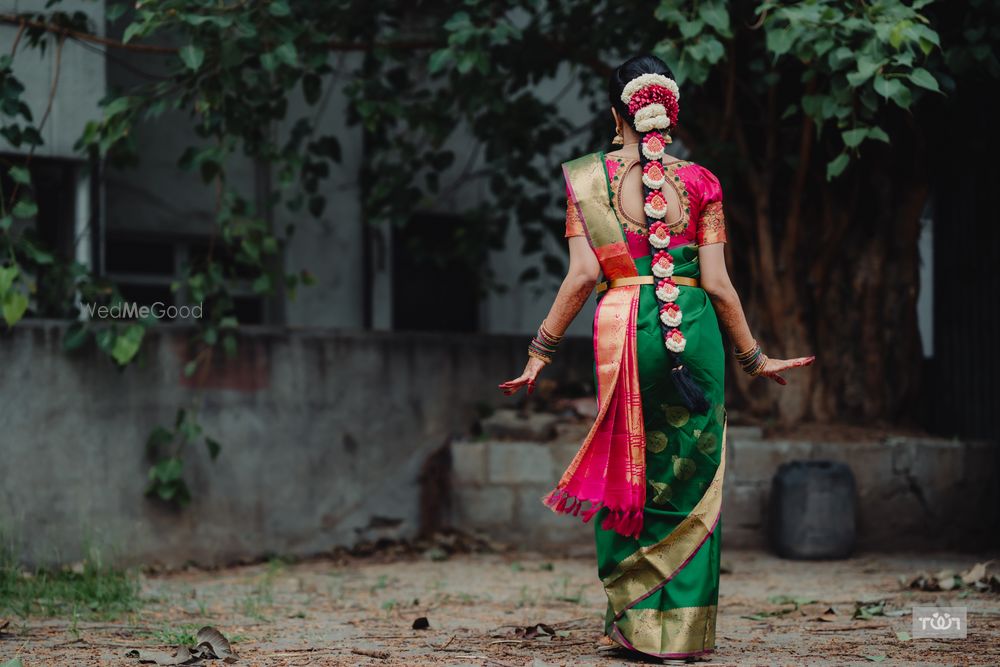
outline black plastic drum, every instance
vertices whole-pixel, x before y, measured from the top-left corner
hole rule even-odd
[[[835,559],[848,557],[853,550],[856,538],[856,485],[852,471],[847,464],[835,461],[818,460],[788,462],[781,465],[773,478],[770,499],[769,524],[772,546],[780,557],[795,559]]]

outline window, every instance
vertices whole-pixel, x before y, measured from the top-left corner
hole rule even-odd
[[[479,279],[474,267],[478,265],[478,257],[455,257],[456,239],[461,238],[461,231],[467,222],[457,216],[418,214],[393,234],[392,301],[392,320],[394,330],[473,332],[479,327]]]

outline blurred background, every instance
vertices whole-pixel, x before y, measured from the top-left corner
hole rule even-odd
[[[697,1],[687,2],[204,2],[196,0],[0,2],[0,258],[0,471],[0,520],[19,561],[74,562],[95,542],[129,563],[220,563],[275,554],[304,555],[463,528],[566,545],[589,543],[591,527],[552,517],[539,501],[572,457],[592,419],[591,302],[580,315],[537,397],[505,400],[495,385],[521,372],[528,340],[547,311],[566,267],[562,162],[594,150],[609,150],[614,130],[605,87],[610,70],[633,54],[650,51],[668,61],[681,85],[681,117],[672,152],[708,166],[724,184],[728,263],[756,335],[772,356],[818,355],[817,364],[782,388],[731,371],[727,378],[732,460],[727,471],[727,547],[764,546],[774,531],[772,477],[785,461],[832,460],[848,464],[857,492],[849,532],[863,548],[995,547],[998,510],[998,222],[998,5],[994,2]],[[111,307],[158,304],[202,308],[157,318]]]

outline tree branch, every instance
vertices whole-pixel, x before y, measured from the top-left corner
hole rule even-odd
[[[177,53],[179,49],[172,47],[137,44],[127,44],[120,41],[81,31],[74,30],[60,25],[30,20],[23,16],[11,14],[0,14],[0,24],[16,25],[44,30],[51,33],[62,35],[69,38],[115,48],[137,52],[169,54]]]

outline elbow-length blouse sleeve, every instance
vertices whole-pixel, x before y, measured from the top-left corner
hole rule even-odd
[[[726,235],[725,222],[722,201],[722,190],[718,178],[707,169],[702,168],[703,176],[701,184],[702,188],[701,199],[702,203],[697,222],[697,242],[699,246],[726,242]]]
[[[582,236],[586,234],[579,213],[577,206],[573,203],[569,191],[569,186],[568,182],[566,186],[567,194],[567,207],[565,227],[565,237],[568,238],[574,236]]]

